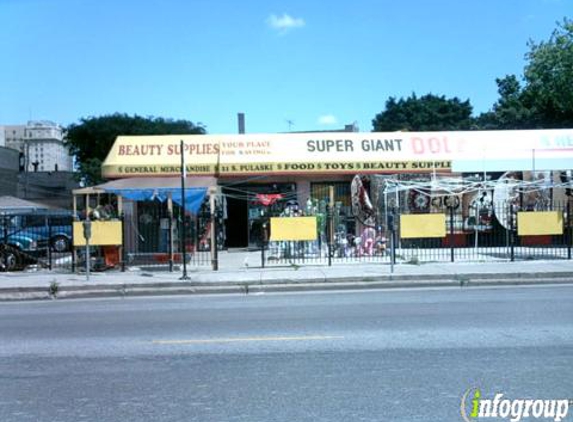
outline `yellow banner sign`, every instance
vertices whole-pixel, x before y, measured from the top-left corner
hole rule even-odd
[[[402,239],[419,238],[442,238],[446,236],[446,218],[445,214],[413,214],[409,215],[402,215],[400,218],[400,235]]]
[[[311,241],[317,239],[317,224],[316,217],[278,217],[270,219],[271,227],[271,232],[270,241]]]
[[[99,246],[122,245],[122,225],[121,221],[92,221],[91,237],[89,240],[90,245]],[[83,222],[79,221],[75,221],[73,224],[73,240],[74,246],[86,246],[86,241],[83,230]]]
[[[563,235],[563,217],[561,213],[556,211],[554,212],[550,211],[548,212],[518,212],[517,218],[518,230],[518,236],[541,235]]]

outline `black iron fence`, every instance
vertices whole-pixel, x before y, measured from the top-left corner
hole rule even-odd
[[[44,269],[83,272],[86,268],[88,253],[91,270],[96,271],[111,269],[124,270],[129,267],[154,268],[174,271],[179,269],[185,259],[186,264],[192,266],[212,266],[211,249],[211,214],[207,206],[203,207],[197,215],[182,215],[181,208],[174,204],[171,210],[167,210],[167,204],[156,201],[126,204],[126,213],[122,217],[107,220],[93,219],[92,237],[96,235],[98,228],[95,223],[99,221],[121,223],[121,241],[108,245],[90,244],[89,253],[84,241],[74,243],[74,222],[81,224],[80,220],[74,219],[71,213],[63,214],[48,214],[28,213],[0,214],[0,271],[31,271]],[[219,233],[219,244],[224,244]]]
[[[436,204],[430,209],[430,213],[443,214],[445,226],[442,236],[421,238],[397,236],[396,251],[397,259],[412,263],[449,261],[454,262],[468,261],[475,262],[547,259],[571,259],[572,231],[571,202],[553,202],[542,209],[525,209],[515,202],[507,201],[486,204],[481,208],[463,210],[459,201],[452,200]],[[404,233],[403,227],[404,215],[417,215],[401,208],[396,219],[396,234]]]
[[[367,225],[357,217],[351,226],[340,222],[348,219],[347,214],[340,216],[341,207],[326,208],[316,213],[317,223],[316,240],[288,240],[272,241],[272,224],[268,223],[267,241],[261,252],[264,265],[292,266],[310,264],[331,265],[356,262],[404,263],[417,264],[425,262],[479,262],[554,259],[572,259],[573,221],[571,201],[553,202],[542,209],[524,209],[514,202],[489,203],[474,209],[462,209],[461,203],[452,198],[434,202],[425,212],[413,212],[406,205],[380,210],[375,225]]]
[[[73,240],[72,217],[70,213],[65,214],[55,213],[1,213],[0,218],[0,270],[5,271],[48,269],[61,269],[70,270],[74,265],[74,259],[72,251]]]
[[[173,209],[169,210],[166,203],[160,203],[156,201],[138,202],[136,209],[130,211],[124,219],[124,236],[123,249],[124,259],[127,266],[164,268],[170,270],[178,269],[185,259],[187,264],[194,266],[211,266],[210,241],[211,215],[207,206],[202,207],[197,215],[183,215],[180,207],[174,204]]]
[[[334,265],[342,263],[372,263],[479,262],[555,259],[571,259],[573,242],[573,207],[570,201],[550,203],[539,209],[527,209],[514,202],[487,203],[482,207],[466,208],[455,200],[434,201],[431,207],[415,213],[408,205],[384,207],[378,210],[374,224],[366,224],[364,220],[352,214],[351,207],[337,201],[331,208],[325,198],[308,203],[306,208],[293,210],[284,209],[276,217],[287,219],[303,216],[312,216],[314,234],[302,241],[297,236],[275,239],[270,215],[262,222],[261,261],[263,266]],[[154,268],[174,271],[179,270],[184,261],[191,266],[208,268],[217,266],[217,254],[212,253],[212,216],[207,204],[195,215],[183,216],[180,208],[175,205],[170,210],[165,203],[151,202],[127,205],[121,223],[121,245],[91,246],[89,255],[92,270],[115,269],[124,270],[129,267]],[[85,247],[74,247],[73,218],[71,214],[0,214],[0,271],[43,270],[84,271],[87,261]],[[221,212],[215,212],[216,230],[215,242],[220,249],[225,244]]]

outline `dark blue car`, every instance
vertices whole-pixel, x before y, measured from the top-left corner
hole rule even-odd
[[[4,214],[0,216],[0,269],[10,271],[23,268],[27,265],[37,262],[40,257],[46,256],[49,247],[54,253],[63,253],[71,250],[72,240],[72,220],[71,213],[61,214],[33,212],[35,213],[11,214]]]
[[[21,234],[37,236],[41,247],[51,247],[54,252],[66,252],[71,250],[72,240],[72,218],[71,214],[43,214],[33,213],[35,214],[22,215],[18,216],[16,222],[16,226],[22,228],[18,231]]]

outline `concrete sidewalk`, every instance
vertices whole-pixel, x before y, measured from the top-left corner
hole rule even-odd
[[[388,263],[365,263],[328,266],[283,267],[259,268],[225,268],[216,272],[208,268],[189,268],[189,280],[180,280],[181,272],[156,272],[133,270],[124,272],[110,271],[92,274],[88,282],[84,274],[77,274],[40,271],[0,274],[0,300],[14,300],[95,297],[116,297],[154,295],[212,293],[242,293],[339,289],[420,287],[434,287],[443,286],[462,287],[482,285],[506,285],[552,283],[573,283],[573,261],[561,260],[544,261],[499,262],[483,263],[430,263],[418,265],[401,264],[395,265],[393,274]]]

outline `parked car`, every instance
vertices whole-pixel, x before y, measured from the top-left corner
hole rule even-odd
[[[7,271],[22,269],[26,266],[37,262],[42,257],[46,257],[49,247],[52,252],[63,253],[71,250],[72,242],[72,219],[70,214],[36,213],[4,214],[0,215],[0,269]]]
[[[24,216],[23,226],[28,230],[40,235],[42,239],[47,239],[52,250],[56,252],[66,252],[71,250],[72,242],[72,219],[71,214],[48,214],[43,216],[37,214],[33,216]]]
[[[11,215],[7,216],[10,220],[9,225],[14,234],[20,234],[29,235],[32,237],[38,237],[41,241],[47,241],[44,246],[50,246],[54,252],[66,252],[71,250],[72,242],[72,220],[71,213],[60,213],[56,214],[52,213],[39,213],[35,213]]]
[[[31,264],[37,263],[42,253],[42,248],[46,248],[40,236],[33,233],[16,233],[8,236],[6,241],[0,242],[0,269],[4,271],[12,271],[22,269]]]

